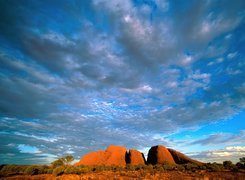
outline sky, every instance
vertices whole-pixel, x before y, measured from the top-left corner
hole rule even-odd
[[[120,145],[140,150],[146,154],[150,147],[158,144],[178,150],[195,159],[205,162],[221,162],[225,160],[239,161],[239,157],[245,157],[245,8],[244,0],[190,0],[186,1],[178,0],[76,0],[21,0],[0,0],[0,142],[0,164],[47,164],[64,155],[71,154],[78,160],[86,153],[106,148],[110,144]]]

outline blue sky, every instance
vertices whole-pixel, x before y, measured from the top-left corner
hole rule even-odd
[[[245,4],[243,0],[186,1],[174,0],[119,0],[51,1],[14,0],[8,1],[0,0],[0,135],[0,163],[36,164],[49,163],[61,156],[71,154],[78,160],[82,155],[95,150],[104,149],[111,144],[123,145],[129,148],[135,148],[146,153],[151,146],[161,144],[178,150],[194,158],[207,162],[230,160],[236,161],[245,154],[245,80],[244,70],[245,34]]]

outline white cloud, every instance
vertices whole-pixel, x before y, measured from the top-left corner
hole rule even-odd
[[[168,82],[167,85],[168,87],[173,88],[177,87],[178,85],[178,83],[174,81],[172,82]]]
[[[31,146],[23,144],[19,144],[18,146],[18,150],[19,149],[21,153],[29,153],[34,154],[41,153],[41,152],[37,147],[33,146]]]
[[[241,130],[239,134],[223,133],[217,133],[208,135],[205,137],[204,138],[192,141],[190,144],[194,144],[209,145],[217,145],[221,144],[230,145],[234,145],[238,144],[245,143],[244,136],[245,138],[245,131]],[[211,104],[212,108],[219,108],[220,106],[220,102],[216,102]]]
[[[132,10],[132,6],[133,8],[131,1],[129,0],[122,1],[118,0],[111,1],[105,0],[93,0],[93,4],[94,4],[96,8],[105,7],[111,12],[116,14],[119,13],[119,14],[129,12],[129,11]]]
[[[201,73],[198,71],[194,72],[191,76],[190,74],[190,78],[194,79],[195,80],[201,80],[206,83],[209,83],[211,75],[212,74],[205,73]]]
[[[199,38],[205,40],[203,41],[207,41],[213,38],[222,33],[227,32],[228,32],[237,26],[238,26],[241,20],[240,17],[235,18],[237,19],[232,19],[221,16],[223,15],[218,15],[213,12],[210,12],[206,17],[200,24],[198,30],[197,28],[196,38]]]
[[[143,86],[138,88],[139,91],[146,92],[151,92],[153,90],[152,87],[151,87],[148,85],[143,85]]]
[[[224,148],[228,151],[237,151],[244,152],[245,154],[245,146],[232,146]]]
[[[235,163],[239,161],[239,157],[240,158],[245,156],[245,147],[243,146],[229,146],[222,149],[220,149],[209,151],[203,151],[195,153],[196,154],[191,156],[191,157],[196,158],[202,161],[207,162],[214,162],[214,161],[222,163],[222,162],[226,160],[230,160],[234,162]]]
[[[43,39],[48,40],[54,43],[56,43],[63,46],[73,46],[76,44],[70,40],[63,35],[56,32],[48,32],[50,33],[43,34],[42,37]]]
[[[160,10],[164,12],[168,11],[169,7],[169,3],[165,0],[155,0],[155,1],[157,5],[159,9],[160,7]]]
[[[238,55],[238,53],[236,52],[232,53],[229,53],[227,56],[228,59],[232,59]]]
[[[216,60],[212,61],[207,64],[209,66],[216,64],[222,63],[224,60],[224,58],[222,57],[218,58]]]
[[[193,56],[189,55],[182,55],[178,58],[180,59],[180,62],[183,66],[187,66],[191,64],[194,60]]]
[[[61,139],[64,139],[62,138],[55,138],[43,136],[44,137],[40,136],[37,136],[35,135],[22,133],[18,132],[16,132],[12,133],[18,136],[23,136],[24,137],[33,138],[39,140],[41,140],[49,142],[55,142]]]
[[[125,18],[124,19],[126,23],[128,23],[132,20],[130,16],[131,15],[127,15],[123,17]]]

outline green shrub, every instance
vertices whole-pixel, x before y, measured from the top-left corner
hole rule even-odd
[[[119,166],[112,165],[110,166],[100,165],[98,166],[93,166],[91,170],[91,168],[89,168],[89,171],[99,172],[104,171],[114,171],[114,172],[123,170],[125,169]],[[130,167],[131,169],[131,167],[129,164],[127,167],[126,165],[126,170],[129,170]]]
[[[80,174],[80,168],[76,166],[69,166],[65,169],[64,173],[67,174]]]
[[[163,164],[163,166],[162,166],[164,170],[173,170],[177,167],[175,165],[169,164]]]
[[[56,160],[51,163],[54,169],[55,168],[61,166],[65,165],[64,164],[63,160],[61,159],[57,159],[59,160]]]
[[[186,170],[197,170],[199,168],[198,165],[191,163],[187,163],[189,164],[185,164],[184,166]]]
[[[53,168],[49,166],[45,165],[41,165],[43,166],[40,166],[39,171],[41,174],[52,174]]]
[[[66,168],[64,172],[66,174],[76,174],[81,175],[79,174],[87,173],[91,171],[91,168],[87,166],[70,166],[66,167]]]
[[[181,170],[185,170],[185,166],[181,164],[180,164],[176,165],[176,167],[177,169],[183,171]]]
[[[1,170],[5,165],[6,167],[6,164],[5,164],[0,164],[0,172]]]
[[[46,173],[48,174],[52,174],[53,172],[53,168],[48,168],[50,169],[47,169]]]
[[[237,166],[233,165],[233,168],[232,166],[231,171],[236,172],[240,171],[239,170],[239,168]]]
[[[25,169],[24,174],[29,175],[38,175],[40,173],[41,174],[39,170],[39,167],[37,166],[32,165],[30,166],[29,166]]]
[[[233,167],[233,163],[230,161],[223,161],[223,165],[225,169],[232,169]]]
[[[158,170],[158,169],[162,167],[162,165],[160,164],[156,164],[158,165],[154,165],[153,168],[154,169]]]
[[[236,166],[238,169],[242,169],[243,168],[243,164],[239,162],[238,163],[237,161]]]
[[[134,171],[136,167],[136,166],[128,164],[127,163],[126,170],[130,171]]]
[[[82,175],[82,173],[87,173],[92,171],[90,167],[86,166],[82,166],[83,167],[80,167],[79,171]]]
[[[135,171],[144,170],[148,169],[148,166],[143,164],[136,165],[132,165],[128,164],[127,163],[126,170]],[[154,168],[153,165],[152,167]]]
[[[122,167],[118,166],[113,166],[111,167],[114,172],[122,171],[124,169]],[[105,170],[107,170],[106,167]]]
[[[48,167],[50,166],[44,165],[29,165],[31,166],[27,166],[24,172],[24,174],[29,175],[45,174],[51,174],[52,172],[52,168]]]
[[[98,172],[100,172],[106,170],[106,167],[103,165],[99,165],[101,166],[95,166],[93,167],[93,171]]]
[[[157,171],[163,172],[165,170],[163,166],[164,165],[158,164],[156,165],[154,165],[153,168],[156,172]]]
[[[206,166],[208,170],[214,172],[223,171],[224,169],[223,165],[221,164],[219,164],[215,162],[213,163],[207,163]]]
[[[154,170],[152,169],[154,168],[152,164],[149,164],[146,168],[146,169],[150,170]]]
[[[142,170],[147,169],[147,165],[143,164],[138,165],[136,166],[136,170],[139,170],[137,169]]]
[[[58,176],[62,175],[64,172],[66,168],[65,166],[59,166],[54,169],[53,170],[53,175]]]
[[[68,155],[64,157],[62,157],[52,162],[51,164],[54,168],[60,166],[68,165],[72,163],[71,162],[75,159],[74,158],[72,155]]]
[[[0,172],[0,176],[6,176],[17,175],[21,174],[20,175],[24,174],[24,172],[27,167],[26,165],[5,165],[1,168]]]
[[[245,164],[245,157],[241,157],[243,158],[239,158],[241,164],[242,163],[244,166]]]
[[[204,170],[208,169],[206,168],[208,167],[204,164],[202,165],[201,166],[200,164],[199,169]]]

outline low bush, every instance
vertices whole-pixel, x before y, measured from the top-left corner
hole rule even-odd
[[[151,164],[150,164],[145,167],[147,171],[148,170],[153,170],[154,168],[155,167]]]
[[[92,172],[92,169],[90,167],[86,166],[81,166],[80,168],[79,166],[79,170],[80,174],[85,173]]]
[[[231,169],[231,171],[236,172],[240,171],[239,170],[239,168],[238,167],[234,165]]]
[[[234,166],[232,162],[233,161],[223,161],[223,166],[226,170],[227,169],[231,170]]]
[[[101,172],[107,170],[109,170],[109,167],[102,165],[98,166],[93,166],[92,171],[97,172]],[[110,167],[110,169],[111,169],[111,168]]]
[[[111,169],[112,167],[112,171],[116,172],[124,170],[125,169],[119,166],[112,166]]]
[[[47,169],[46,173],[47,171],[47,174],[52,174],[53,172],[53,168],[48,168],[50,169]]]
[[[52,173],[54,174],[52,175],[58,176],[62,175],[62,173],[63,175],[66,168],[65,166],[59,166],[55,168],[54,168]]]
[[[212,163],[208,163],[206,164],[207,170],[214,172],[223,171],[224,169],[223,165],[222,164],[214,163],[216,162]]]
[[[2,166],[2,167],[0,171],[0,176],[7,176],[16,175],[20,175],[24,174],[24,172],[27,167],[26,165],[6,165]]]
[[[206,170],[207,168],[208,167],[204,164],[200,165],[199,164],[199,169],[202,170]]]
[[[187,163],[189,164],[185,164],[184,166],[186,170],[195,170],[199,169],[199,166],[195,164],[191,163]]]
[[[160,165],[158,165],[153,168],[155,169],[160,172],[161,172],[165,171],[164,167]]]
[[[32,166],[29,166],[25,169],[24,174],[29,175],[35,175],[42,174],[42,172],[41,172],[39,167],[34,165],[30,165]]]
[[[176,167],[176,165],[170,164],[165,164],[162,166],[164,170],[174,170]]]
[[[128,164],[127,163],[126,170],[130,171],[134,171],[136,168],[136,166]]]
[[[78,174],[79,176],[80,172],[80,167],[76,166],[68,166],[64,171],[65,174]]]
[[[184,169],[185,171],[185,166],[181,164],[177,164],[179,165],[176,165],[177,170],[183,171]]]

